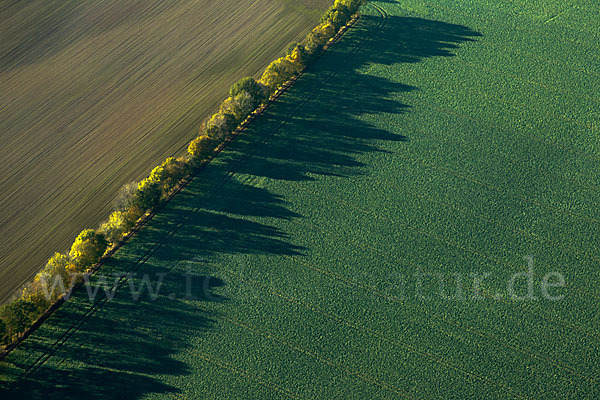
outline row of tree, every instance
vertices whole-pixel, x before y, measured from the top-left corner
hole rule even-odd
[[[230,88],[229,95],[223,102],[218,111],[201,125],[199,135],[190,143],[185,156],[177,158],[169,158],[152,170],[148,177],[141,181],[125,185],[121,190],[115,204],[115,209],[106,221],[97,229],[86,229],[79,234],[68,253],[55,253],[48,261],[46,265],[24,289],[16,300],[0,306],[0,342],[7,344],[14,340],[47,310],[53,304],[83,279],[84,274],[89,273],[93,266],[99,262],[109,249],[119,244],[123,238],[137,223],[141,218],[161,205],[184,178],[190,176],[196,168],[212,156],[219,144],[229,137],[252,112],[264,105],[281,86],[300,73],[322,51],[323,47],[354,15],[364,0],[336,0],[322,17],[320,23],[301,42],[290,44],[285,56],[273,61],[266,69],[258,81],[251,77],[243,78]]]

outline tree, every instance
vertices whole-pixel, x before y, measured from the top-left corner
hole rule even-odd
[[[337,30],[338,30],[348,22],[350,18],[350,15],[342,11],[338,10],[336,10],[332,15],[331,23],[333,24],[337,32]]]
[[[126,210],[124,211],[125,215],[125,218],[132,228],[140,218],[144,215],[145,211],[140,207],[138,205],[134,204]]]
[[[99,232],[103,233],[107,239],[111,243],[117,243],[128,230],[132,228],[133,224],[127,217],[127,213],[123,211],[114,211],[104,223],[102,223],[99,229]]]
[[[132,206],[135,201],[136,196],[138,191],[138,182],[131,182],[124,185],[120,190],[114,202],[114,206],[116,210],[124,211],[128,209]]]
[[[147,210],[151,210],[160,204],[162,193],[160,182],[157,178],[162,172],[162,166],[156,166],[149,176],[138,183],[138,191],[135,198],[134,205],[135,205],[145,212]]]
[[[334,3],[334,8],[339,9],[342,7],[346,7],[347,11],[349,15],[355,14],[359,9],[361,5],[365,3],[365,1],[363,0],[336,0]]]
[[[253,104],[252,109],[255,109],[267,99],[267,92],[265,87],[258,82],[252,77],[246,77],[241,79],[232,86],[229,93],[231,98],[235,98],[236,96],[244,92],[250,95],[253,100]]]
[[[230,114],[234,116],[238,124],[245,120],[246,118],[258,105],[254,98],[247,91],[242,91],[232,97],[228,97],[221,105],[219,113],[226,114]]]
[[[274,61],[267,67],[262,76],[260,82],[269,88],[270,92],[273,93],[282,85],[301,70],[301,66],[293,61],[289,56],[282,57]]]
[[[26,301],[33,303],[40,314],[46,310],[50,306],[52,299],[52,294],[47,291],[49,291],[48,287],[43,285],[40,278],[43,273],[39,273],[34,280],[23,289],[21,298]]]
[[[7,337],[7,333],[8,333],[6,324],[5,323],[1,318],[0,320],[0,343],[5,344],[8,342]]]
[[[151,179],[159,182],[162,190],[162,194],[164,198],[185,176],[188,172],[186,162],[181,158],[169,157],[160,166],[155,168],[150,175]]]
[[[68,291],[78,270],[76,265],[69,256],[56,252],[48,261],[45,267],[35,276],[34,280],[23,289],[21,298],[35,305],[36,309],[40,313],[47,309],[51,303]]]
[[[103,234],[92,229],[86,229],[79,234],[72,246],[69,255],[81,273],[87,268],[97,263],[108,247],[108,242]]]
[[[291,42],[286,49],[285,55],[287,56],[291,55],[294,50],[300,43],[298,42]]]
[[[323,48],[323,47],[327,42],[330,39],[335,35],[335,27],[329,22],[326,23],[323,23],[314,28],[306,37],[303,41],[302,45],[303,44],[309,54],[314,55]]]
[[[352,13],[350,11],[348,7],[343,3],[338,1],[332,6],[322,15],[321,20],[322,24],[332,23],[336,31],[340,29],[344,25],[348,22]]]
[[[39,283],[42,287],[41,288],[47,296],[48,300],[56,298],[63,294],[68,287],[70,282],[69,273],[69,266],[71,262],[70,258],[66,255],[56,252],[48,261],[44,268],[36,277],[34,283]]]
[[[213,115],[210,119],[205,122],[202,129],[206,135],[216,140],[221,141],[234,130],[238,123],[238,122],[234,115],[228,112],[224,113],[219,112]]]
[[[4,322],[6,326],[6,330],[8,331],[8,336],[10,339],[14,335],[22,332],[30,326],[33,321],[38,317],[34,303],[20,299],[4,305],[0,307],[0,317]]]
[[[310,60],[310,55],[303,44],[297,44],[290,52],[287,57],[294,63],[298,65],[298,69],[303,69],[307,65]]]
[[[207,136],[199,136],[191,142],[188,148],[188,153],[193,157],[197,159],[204,159],[209,157],[214,151],[216,145],[215,141],[211,138]]]

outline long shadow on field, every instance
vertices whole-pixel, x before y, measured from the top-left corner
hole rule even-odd
[[[393,64],[419,61],[427,57],[450,56],[453,48],[480,35],[466,27],[414,18],[364,16],[361,21],[265,113],[215,160],[144,229],[104,267],[103,274],[130,271],[139,275],[130,281],[138,286],[146,273],[155,285],[160,274],[166,274],[159,296],[153,301],[147,292],[134,302],[127,286],[122,287],[113,300],[99,307],[99,311],[86,318],[66,344],[53,348],[54,355],[38,369],[12,386],[11,396],[23,398],[138,398],[148,394],[177,394],[186,385],[194,363],[205,363],[194,355],[193,337],[210,337],[220,316],[204,311],[210,302],[220,302],[227,308],[226,280],[215,279],[221,258],[230,255],[301,255],[307,250],[293,243],[280,222],[305,218],[293,210],[283,194],[271,193],[263,183],[266,179],[292,182],[316,180],[321,176],[353,177],[364,173],[364,155],[382,153],[385,141],[403,142],[411,139],[393,128],[369,125],[360,116],[371,114],[384,116],[408,112],[410,107],[395,100],[393,94],[418,90],[401,83],[402,77],[386,75]],[[57,313],[4,363],[4,376],[18,375],[51,347],[89,308],[91,302],[81,293]],[[192,300],[183,299],[189,288],[180,274],[187,271],[193,274]],[[269,268],[257,261],[254,268]],[[151,256],[146,262],[138,262],[147,255]]]
[[[146,263],[139,275],[131,279],[132,289],[127,283],[117,291],[113,299],[103,304],[98,311],[87,318],[82,313],[89,310],[92,303],[84,291],[79,292],[30,338],[20,346],[0,368],[1,375],[11,381],[6,383],[10,391],[1,394],[3,399],[38,399],[93,398],[116,399],[137,398],[146,393],[176,393],[178,389],[156,379],[152,375],[168,375],[183,376],[190,373],[188,365],[172,356],[187,349],[189,344],[185,339],[191,333],[196,334],[210,329],[212,318],[203,309],[203,303],[222,300],[214,291],[225,283],[209,275],[187,274],[183,276],[169,268]],[[135,264],[136,248],[110,263],[103,272],[111,283],[115,277],[111,274],[131,271]],[[146,288],[140,286],[145,273],[155,291],[162,274],[159,295],[154,299]],[[105,300],[104,287],[100,286],[96,304]],[[65,335],[72,334],[63,346],[59,341]],[[83,321],[76,329],[72,329],[74,324]],[[42,357],[46,354],[53,354],[47,360]],[[139,292],[139,297],[134,300],[132,295]],[[33,366],[34,370],[22,373]]]
[[[346,36],[343,42],[339,43],[296,84],[291,91],[270,108],[269,112],[247,131],[253,137],[269,134],[267,145],[262,146],[249,139],[238,145],[240,152],[253,154],[252,161],[236,167],[238,172],[246,174],[290,181],[311,180],[317,175],[351,176],[363,173],[362,164],[357,159],[356,154],[381,152],[381,141],[407,141],[411,139],[406,132],[394,131],[394,127],[379,128],[364,122],[361,116],[377,114],[381,117],[408,112],[411,106],[397,102],[393,94],[415,91],[419,88],[400,83],[402,77],[385,75],[393,70],[385,67],[400,63],[415,63],[425,58],[441,56],[453,56],[451,51],[461,43],[482,35],[463,26],[415,18],[389,17],[383,20],[379,17],[365,16]],[[371,67],[378,69],[379,73],[364,72]]]

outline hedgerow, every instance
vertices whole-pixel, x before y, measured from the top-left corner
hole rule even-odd
[[[0,343],[9,344],[15,340],[56,302],[72,290],[84,274],[89,273],[110,249],[115,248],[139,221],[143,217],[154,211],[169,198],[174,189],[202,163],[211,157],[220,143],[234,133],[250,114],[262,106],[288,81],[301,73],[343,26],[349,22],[364,0],[336,0],[322,17],[320,23],[301,42],[290,45],[285,56],[275,60],[267,67],[259,80],[249,77],[243,78],[231,86],[228,97],[221,104],[218,111],[201,125],[198,136],[189,143],[186,157],[168,158],[160,165],[154,168],[146,178],[126,185],[122,188],[115,203],[115,209],[98,229],[85,229],[77,236],[68,254],[56,253],[49,259],[46,265],[22,291],[16,299],[0,307]]]

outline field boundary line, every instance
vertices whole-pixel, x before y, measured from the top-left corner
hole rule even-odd
[[[576,8],[576,6],[572,4],[571,4],[556,14],[549,18],[544,21],[543,24],[547,24],[555,20],[566,13]],[[579,30],[573,29],[577,32],[581,34],[585,34],[587,33],[589,34],[593,31]],[[563,27],[565,27],[569,29],[572,29],[569,25],[563,25]]]

